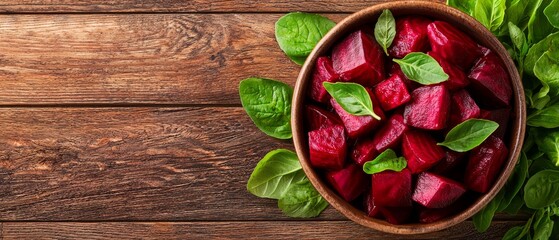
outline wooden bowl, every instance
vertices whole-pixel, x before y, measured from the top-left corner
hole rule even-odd
[[[498,192],[503,186],[513,170],[519,156],[525,133],[526,114],[524,93],[520,77],[514,64],[507,51],[493,35],[481,24],[471,17],[455,9],[442,4],[422,1],[397,1],[372,6],[349,16],[335,26],[318,44],[307,59],[298,77],[293,97],[292,124],[294,144],[303,169],[314,186],[329,203],[348,218],[361,225],[385,232],[397,234],[417,234],[438,231],[455,225],[471,217],[485,206]],[[304,109],[308,88],[315,62],[319,56],[326,55],[335,43],[360,27],[367,25],[373,26],[383,9],[390,9],[395,17],[405,15],[420,15],[435,19],[447,21],[470,36],[478,43],[489,48],[498,54],[505,65],[512,83],[514,100],[513,113],[514,118],[509,130],[511,132],[508,143],[509,151],[509,156],[496,182],[489,192],[481,196],[468,208],[454,216],[433,223],[425,224],[420,223],[400,225],[394,225],[385,221],[368,217],[366,213],[354,207],[337,195],[310,165],[307,133],[304,127]]]

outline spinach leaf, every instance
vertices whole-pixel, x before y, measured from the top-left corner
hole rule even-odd
[[[277,149],[266,154],[262,160],[257,164],[248,181],[247,188],[253,195],[264,198],[280,199],[292,184],[302,181],[306,178],[299,162],[296,154],[290,150],[282,149]]]
[[[553,0],[546,8],[545,6],[544,13],[548,20],[550,24],[556,28],[559,28],[559,0]]]
[[[398,63],[406,77],[409,79],[417,82],[424,85],[428,85],[440,83],[448,80],[449,76],[450,75],[446,74],[442,68],[436,60],[430,56],[424,53],[418,52],[412,52],[407,55],[402,59],[393,59],[394,62]]]
[[[375,26],[374,31],[374,35],[376,40],[380,45],[383,49],[386,55],[388,56],[388,49],[391,45],[395,37],[396,33],[396,25],[395,20],[390,10],[385,9],[379,17]]]
[[[507,207],[507,208],[502,211],[509,214],[517,214],[524,205],[524,200],[522,195],[521,192],[515,196]]]
[[[240,82],[239,89],[239,93],[242,105],[249,116],[259,129],[270,136],[281,139],[288,139],[292,137],[290,120],[291,116],[291,105],[293,90],[289,85],[278,81],[260,78],[248,78]]]
[[[323,85],[326,90],[345,111],[351,114],[358,116],[364,116],[369,115],[373,117],[378,120],[380,120],[380,117],[374,113],[372,100],[369,94],[364,87],[358,84],[354,83],[344,82],[340,82],[334,83],[324,82]]]
[[[407,166],[407,162],[405,158],[401,157],[397,157],[395,152],[391,149],[387,149],[373,160],[366,162],[363,166],[363,171],[368,174],[373,174],[381,172],[388,170],[399,172],[403,170]]]
[[[529,169],[528,160],[526,155],[523,151],[518,161],[512,174],[509,178],[506,184],[501,191],[504,191],[503,198],[497,210],[498,212],[505,210],[513,200],[515,196],[519,193],[525,181],[528,174],[528,167]]]
[[[294,12],[285,15],[278,20],[275,25],[275,33],[276,39],[280,47],[290,59],[301,65],[316,45],[326,34],[329,30],[335,26],[335,23],[329,19],[320,15],[300,12]]]
[[[521,236],[520,236],[524,228],[524,226],[517,226],[508,230],[503,237],[502,240],[514,240],[521,239]]]
[[[541,209],[546,207],[556,202],[559,198],[559,171],[551,170],[544,170],[537,173],[530,178],[527,182],[524,188],[524,198],[527,207],[534,209]]]
[[[554,223],[550,218],[549,211],[546,211],[540,210],[537,212],[541,212],[540,218],[534,225],[534,240],[546,240],[550,237],[553,230],[553,227]]]
[[[537,139],[536,140],[536,144],[537,144],[540,151],[546,154],[547,157],[557,166],[559,166],[559,130],[556,131],[548,132],[547,132],[543,134]]]
[[[478,146],[482,143],[499,127],[498,123],[489,120],[481,119],[470,119],[458,125],[449,131],[445,138],[443,142],[437,144],[458,152],[465,152],[473,149]]]
[[[523,31],[526,29],[530,18],[538,6],[537,1],[531,0],[512,0],[511,2],[507,1],[507,7],[505,13],[505,17],[507,21],[511,22],[519,27]]]
[[[559,47],[559,32],[551,34],[539,42],[533,45],[529,50],[524,61],[524,66],[525,72],[534,75],[534,68],[536,63],[545,52],[555,49],[556,52]]]
[[[559,104],[555,104],[534,112],[528,116],[527,121],[527,125],[529,126],[538,127],[551,128],[555,128],[559,127]]]
[[[316,190],[313,186],[308,179],[301,182],[292,185],[288,190],[283,197],[279,199],[278,206],[282,211],[286,215],[291,217],[304,218],[316,217],[328,206],[328,202],[324,200],[320,194]]]
[[[472,219],[475,227],[478,232],[485,232],[489,227],[496,211],[503,197],[503,193],[501,190],[494,198],[493,200],[489,202],[486,206],[477,213],[474,215]]]
[[[549,93],[553,96],[559,95],[559,57],[557,53],[559,53],[559,48],[556,52],[552,52],[548,51],[543,54],[535,64],[534,70],[534,74],[539,78],[543,85]]]
[[[475,4],[475,0],[447,0],[447,5],[451,6],[460,10],[470,15],[472,15]]]
[[[537,6],[536,11],[532,14],[528,23],[528,38],[532,43],[537,42],[547,37],[551,33],[555,31],[554,27],[551,25],[547,18],[544,14],[544,8],[549,5],[552,0],[537,0]]]
[[[508,23],[509,35],[510,36],[512,43],[513,41],[514,46],[517,51],[518,55],[517,59],[519,60],[521,66],[522,66],[522,62],[529,49],[528,48],[526,37],[523,31],[519,28],[514,23],[510,22]]]
[[[506,5],[505,6],[506,0],[477,0],[475,5],[474,10],[472,15],[492,32],[497,32],[497,31],[504,21]]]

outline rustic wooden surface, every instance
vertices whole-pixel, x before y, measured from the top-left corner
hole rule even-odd
[[[246,190],[246,182],[257,161],[268,151],[277,148],[293,149],[290,142],[271,139],[257,129],[240,107],[236,85],[242,79],[253,75],[274,78],[293,84],[300,67],[287,60],[275,43],[273,26],[278,17],[289,11],[320,11],[337,22],[349,13],[381,1],[335,0],[291,1],[286,0],[256,1],[156,0],[144,1],[0,0],[0,151],[0,238],[7,239],[149,238],[153,239],[216,238],[358,238],[395,239],[399,237],[370,230],[350,222],[330,207],[317,219],[301,220],[287,218],[278,210],[276,201],[253,197]],[[490,231],[484,234],[476,233],[470,221],[441,232],[401,239],[498,239],[511,226],[520,225],[524,217],[499,216]]]

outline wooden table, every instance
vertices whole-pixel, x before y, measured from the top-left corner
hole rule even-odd
[[[487,234],[477,234],[470,221],[439,233],[409,237],[399,237],[374,231],[353,223],[330,207],[317,219],[301,220],[284,217],[276,206],[276,201],[256,198],[246,191],[246,182],[257,161],[270,150],[277,148],[292,148],[291,142],[274,140],[257,130],[240,106],[237,87],[240,80],[250,76],[270,77],[293,84],[300,68],[284,56],[274,40],[274,23],[282,14],[292,11],[320,12],[339,22],[347,14],[378,2],[353,0],[271,1],[247,0],[238,1],[168,0],[75,1],[71,0],[1,0],[0,5],[0,153],[0,235],[5,239],[68,238],[204,238],[298,238],[453,239],[497,239],[510,227],[521,224],[523,218],[500,216]]]

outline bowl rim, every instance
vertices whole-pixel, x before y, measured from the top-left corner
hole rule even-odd
[[[494,35],[475,19],[464,13],[445,4],[425,1],[397,1],[377,4],[352,14],[345,18],[324,36],[307,58],[298,76],[293,95],[292,120],[291,120],[294,145],[302,167],[309,180],[317,190],[334,208],[353,221],[361,225],[384,232],[396,234],[416,234],[433,232],[445,229],[455,225],[471,217],[491,201],[504,185],[512,172],[519,157],[525,133],[526,121],[526,112],[524,92],[520,76],[513,61],[505,48]],[[462,31],[474,33],[472,37],[477,42],[485,42],[484,46],[494,51],[502,60],[510,77],[513,89],[514,105],[512,109],[517,119],[509,126],[510,135],[508,144],[509,154],[505,167],[490,190],[477,199],[471,206],[454,216],[431,223],[418,223],[398,225],[391,224],[385,221],[369,217],[362,211],[354,207],[340,197],[326,184],[309,164],[306,133],[303,125],[303,111],[306,100],[305,91],[314,67],[314,63],[318,57],[329,50],[333,44],[353,30],[357,30],[356,24],[362,27],[362,23],[368,19],[377,17],[384,9],[390,9],[395,16],[400,12],[409,12],[415,15],[422,15],[437,19],[442,18],[446,21],[454,21],[453,25]],[[435,17],[431,14],[440,14]]]

